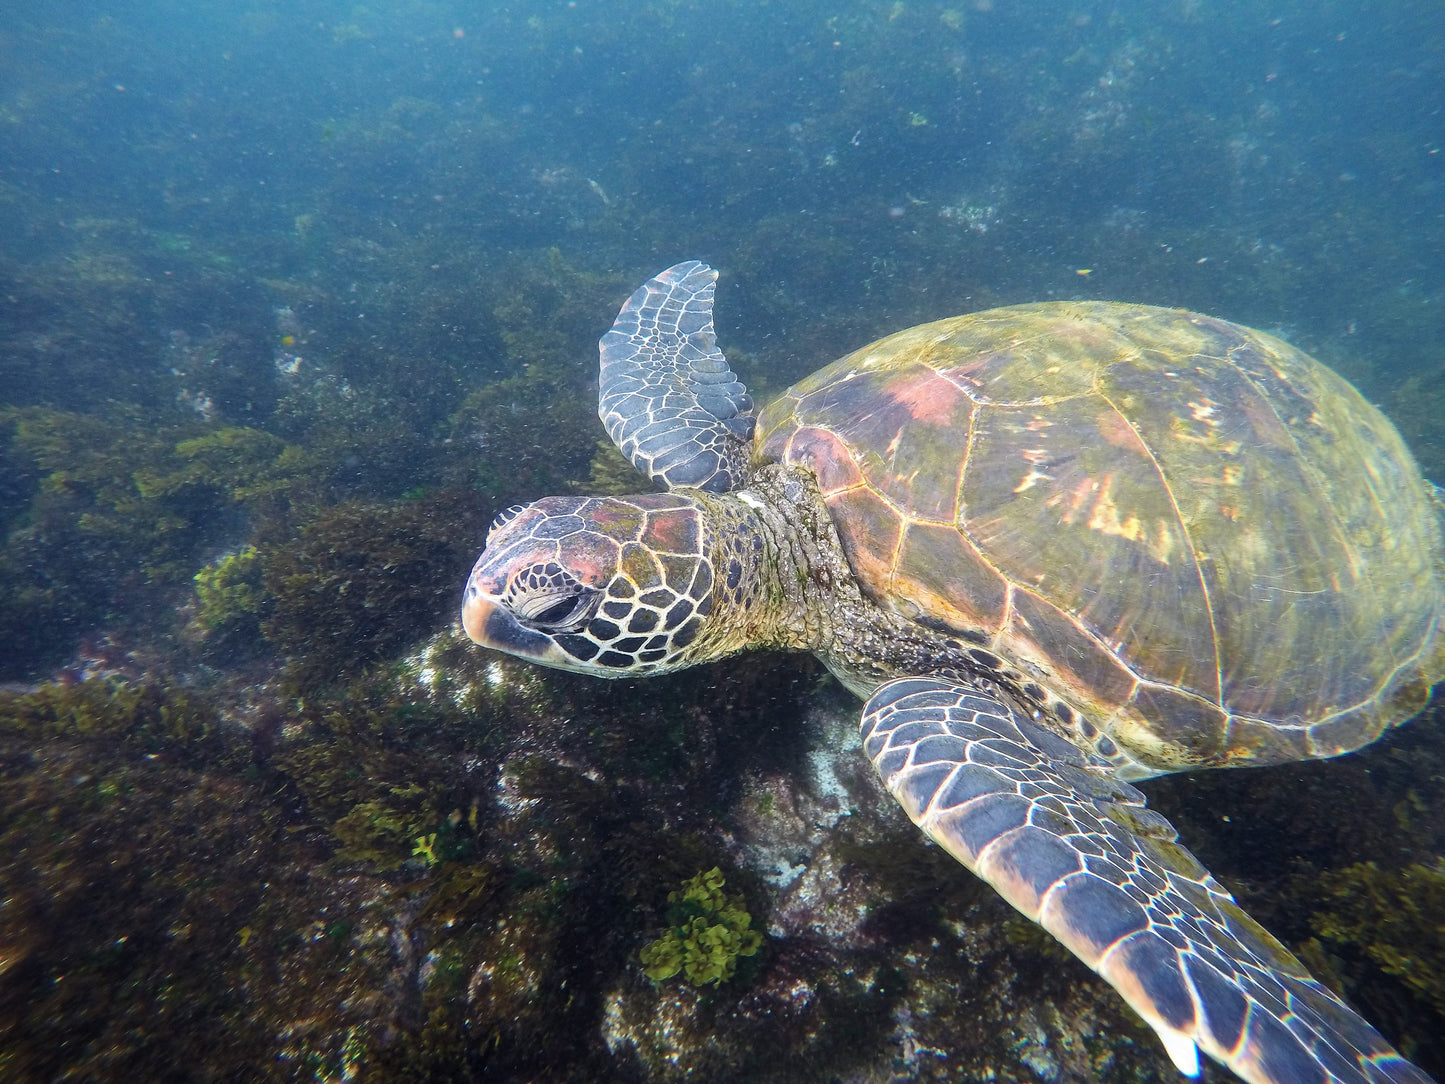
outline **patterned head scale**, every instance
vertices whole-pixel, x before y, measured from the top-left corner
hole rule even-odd
[[[690,498],[673,494],[652,494],[622,498],[549,498],[499,515],[465,588],[461,620],[472,641],[553,667],[615,677],[664,672],[690,664],[692,646],[712,609],[713,578],[702,509]]]

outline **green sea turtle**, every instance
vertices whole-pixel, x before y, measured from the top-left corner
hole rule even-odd
[[[862,742],[888,789],[926,833],[1105,978],[1154,1029],[1182,1073],[1198,1073],[1200,1049],[1251,1082],[1427,1081],[1238,906],[1127,781],[1184,769],[1334,756],[1358,748],[1422,709],[1445,670],[1445,557],[1438,500],[1391,424],[1342,378],[1277,338],[1195,313],[1105,302],[1029,304],[943,320],[889,335],[815,372],[758,413],[714,343],[712,269],[692,261],[667,269],[632,294],[601,343],[600,415],[615,444],[665,491],[626,497],[550,497],[499,515],[464,592],[462,623],[475,642],[555,667],[613,677],[662,673],[757,646],[809,649],[863,699]]]

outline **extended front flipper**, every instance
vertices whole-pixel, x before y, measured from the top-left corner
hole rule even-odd
[[[862,721],[863,745],[891,792],[923,830],[1108,981],[1159,1035],[1176,1066],[1190,1076],[1197,1074],[1199,1048],[1253,1084],[1300,1084],[1329,1081],[1430,1083],[1423,1073],[1399,1056],[1377,1032],[1313,978],[1277,940],[1250,918],[1185,848],[1166,819],[1145,808],[1141,792],[1108,776],[1108,765],[1011,710],[986,690],[946,678],[902,678],[881,686],[866,705]]]
[[[639,288],[622,307],[612,328],[601,339],[599,414],[612,440],[640,472],[672,489],[689,486],[719,493],[738,488],[747,474],[753,428],[752,401],[716,346],[712,314],[716,272],[698,261],[685,261],[665,270]]]

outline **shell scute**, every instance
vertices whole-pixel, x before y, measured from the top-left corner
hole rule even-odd
[[[1161,751],[1160,759],[1180,765],[1221,763],[1228,759],[1230,751],[1227,745],[1227,714],[1220,706],[1171,686],[1154,684],[1140,684],[1133,697],[1134,705],[1146,720],[1169,720],[1167,729],[1158,734],[1152,728],[1144,740],[1164,740],[1170,748]]]
[[[700,518],[691,510],[668,511],[662,510],[650,513],[640,528],[639,540],[646,546],[665,553],[695,553],[699,548],[699,538],[702,530]]]
[[[837,455],[839,441],[866,483],[915,517],[951,523],[955,520],[960,459],[957,450],[958,434],[967,432],[975,406],[963,390],[924,364],[913,362],[893,368],[856,368],[817,393],[800,397],[797,410],[812,419],[812,426],[834,438],[822,447],[797,446],[796,439],[787,459],[792,463],[809,454],[813,463]],[[838,487],[834,479],[819,476],[825,494]]]
[[[636,543],[627,543],[622,547],[617,567],[627,581],[636,585],[638,590],[644,592],[664,586],[663,570],[656,553],[647,547]]]
[[[1128,702],[1138,681],[1114,652],[1076,620],[1048,602],[1022,590],[1013,590],[1012,625],[1008,639],[1015,654],[1035,667],[1051,671],[1060,690],[1081,704],[1116,707]]]
[[[924,325],[885,340],[899,356],[915,358],[967,391],[976,403],[1025,405],[1086,394],[1093,388],[1102,352],[1092,349],[1080,349],[1081,343],[1096,347],[1100,329],[1090,324],[1065,320],[1052,323],[1026,324],[1009,315],[1017,310],[995,310],[987,314]],[[883,369],[885,351],[865,348]]]
[[[850,450],[842,439],[828,430],[811,426],[791,430],[777,430],[761,443],[759,455],[763,462],[783,462],[810,468],[817,478],[820,490],[825,496],[864,484],[863,475]]]
[[[839,535],[846,556],[865,593],[875,601],[886,604],[903,523],[899,513],[868,487],[861,487],[824,497],[835,523],[848,525]]]
[[[959,387],[920,365],[881,386],[880,393],[887,398],[889,425],[897,423],[897,431],[874,453],[858,457],[866,481],[898,507],[908,510],[910,518],[951,524],[957,521],[960,476],[963,464],[957,450],[959,434],[969,432],[976,405]]]
[[[999,632],[1007,607],[1008,582],[998,570],[989,564],[954,526],[908,523],[898,555],[892,589],[895,596],[913,605],[919,613],[932,616],[954,630],[981,628],[991,637]],[[933,573],[940,568],[950,569],[950,575],[941,578]]]
[[[985,411],[978,423],[963,488],[964,516],[958,525],[990,562],[1088,629],[1146,675],[1216,695],[1218,683],[1209,608],[1169,486],[1139,439],[1096,439],[1093,434],[1134,427],[1105,400],[1090,395],[1053,404],[1047,429],[1030,424],[1033,409],[1001,408]]]

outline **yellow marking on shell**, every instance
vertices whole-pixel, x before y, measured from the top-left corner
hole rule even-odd
[[[1226,441],[1220,440],[1216,432],[1212,428],[1201,434],[1190,433],[1185,427],[1182,419],[1176,418],[1171,427],[1174,437],[1179,440],[1200,445],[1214,451],[1218,451],[1232,456],[1239,452],[1242,446],[1239,441],[1231,440]]]
[[[1153,729],[1152,725],[1138,718],[1128,707],[1140,685],[1138,681],[1125,704],[1120,706],[1109,718],[1100,724],[1101,731],[1110,736],[1115,743],[1126,750],[1132,758],[1144,764],[1170,764],[1179,763],[1178,748],[1175,744],[1167,741]]]
[[[1187,404],[1193,422],[1205,426],[1204,431],[1197,431],[1183,418],[1176,415],[1171,422],[1170,428],[1175,438],[1232,456],[1237,454],[1242,446],[1238,440],[1222,440],[1217,430],[1221,420],[1216,416],[1218,404],[1207,398],[1200,401],[1189,400]]]
[[[1192,484],[1204,486],[1227,486],[1232,487],[1241,485],[1244,475],[1244,467],[1238,464],[1225,464],[1221,469],[1219,477],[1195,477],[1190,479]]]
[[[1021,454],[1023,459],[1030,465],[1029,470],[1017,486],[1013,489],[1013,493],[1021,493],[1032,487],[1038,481],[1050,480],[1052,476],[1039,468],[1048,462],[1049,456],[1047,449],[1023,449]]]
[[[1012,491],[1017,494],[1025,491],[1032,487],[1038,481],[1048,480],[1050,476],[1031,467],[1019,483]]]
[[[1091,529],[1139,544],[1159,563],[1167,565],[1174,541],[1164,520],[1157,521],[1157,536],[1151,537],[1149,529],[1136,513],[1131,511],[1121,518],[1119,506],[1113,497],[1113,474],[1105,474],[1102,483],[1097,483],[1098,495],[1094,502],[1087,525]]]
[[[1206,398],[1201,402],[1189,401],[1188,404],[1194,420],[1215,428],[1219,423],[1215,416],[1217,404]]]
[[[1168,565],[1174,544],[1174,535],[1169,529],[1167,522],[1161,519],[1156,521],[1157,535],[1152,544],[1146,542],[1146,548],[1152,557],[1161,564]]]
[[[1077,514],[1088,499],[1088,495],[1099,488],[1099,483],[1091,477],[1086,477],[1069,491],[1057,491],[1046,500],[1045,504],[1053,509],[1067,500],[1069,505],[1060,515],[1060,522],[1066,525],[1073,525],[1077,519]]]

